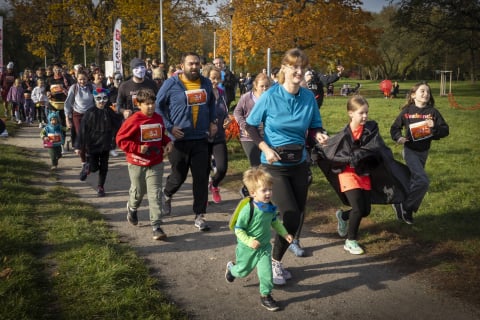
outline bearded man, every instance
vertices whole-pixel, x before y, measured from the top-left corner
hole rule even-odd
[[[174,143],[173,149],[168,156],[171,166],[171,172],[167,179],[163,190],[162,205],[163,213],[167,215],[171,214],[171,203],[172,197],[185,181],[190,169],[192,177],[194,225],[201,231],[210,230],[204,216],[208,200],[208,178],[210,162],[208,150],[208,137],[213,137],[217,130],[217,123],[215,107],[215,98],[210,80],[202,76],[200,72],[200,58],[198,54],[189,51],[181,56],[181,72],[167,79],[159,90],[156,100],[156,112],[162,116],[166,127]]]

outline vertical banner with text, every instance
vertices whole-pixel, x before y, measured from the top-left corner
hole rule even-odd
[[[116,23],[115,24],[113,36],[113,73],[118,72],[122,74],[123,77],[122,56],[121,34],[121,19],[117,19]]]
[[[3,69],[3,16],[0,16],[0,68]]]

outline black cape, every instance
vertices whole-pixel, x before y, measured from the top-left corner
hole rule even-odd
[[[317,164],[342,201],[346,205],[350,205],[344,193],[341,192],[339,183],[338,174],[342,172],[347,165],[353,166],[358,174],[369,174],[371,179],[371,204],[387,204],[400,203],[404,201],[407,195],[410,181],[410,172],[407,166],[402,163],[395,160],[391,149],[386,146],[379,133],[378,126],[375,121],[367,121],[361,138],[357,141],[353,141],[352,134],[348,124],[343,131],[328,139],[327,145],[323,146],[317,145],[316,148],[319,154]]]

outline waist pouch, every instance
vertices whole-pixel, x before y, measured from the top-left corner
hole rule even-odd
[[[302,160],[304,147],[303,145],[295,144],[288,144],[290,145],[285,145],[273,148],[281,158],[280,162],[283,163],[296,163]]]

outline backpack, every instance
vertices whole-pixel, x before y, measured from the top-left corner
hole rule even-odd
[[[250,216],[248,222],[249,224],[253,216],[254,211],[253,198],[249,197],[245,197],[238,203],[236,208],[229,222],[229,227],[232,232],[235,228],[236,223],[238,219],[239,214],[243,207],[248,204],[250,205]]]

